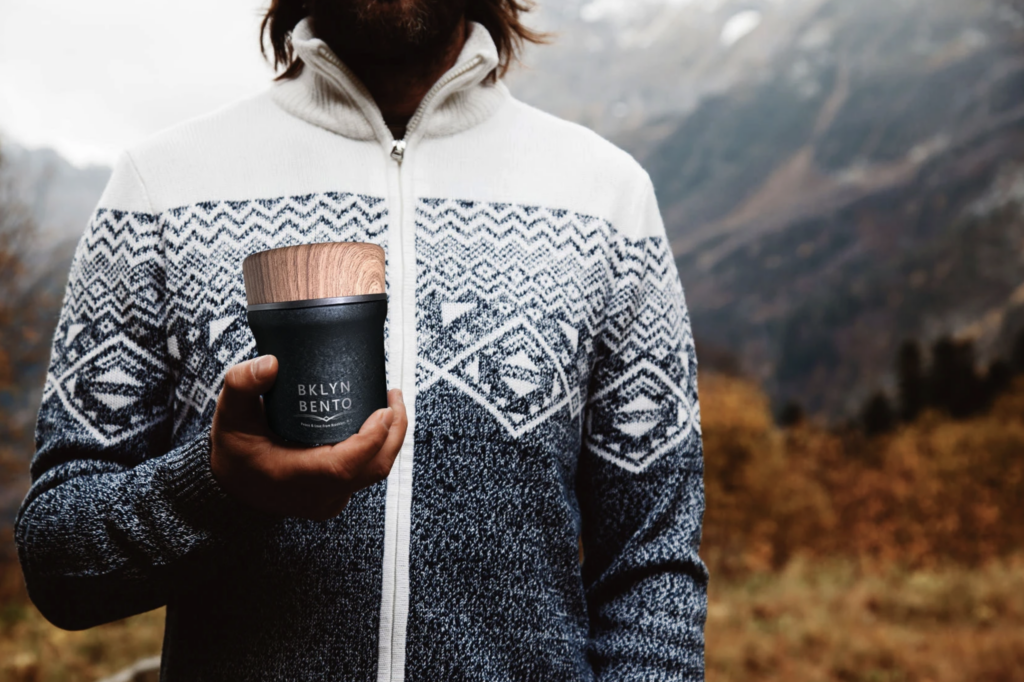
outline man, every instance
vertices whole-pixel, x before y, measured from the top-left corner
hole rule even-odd
[[[17,541],[30,595],[47,619],[75,630],[167,605],[162,680],[702,680],[707,572],[697,553],[704,505],[695,358],[683,293],[648,176],[631,157],[589,131],[515,101],[500,78],[524,40],[539,38],[519,22],[525,8],[513,0],[276,0],[264,22],[283,72],[267,91],[170,128],[123,152],[75,254],[38,421],[33,483],[16,520]],[[328,241],[373,242],[386,249],[388,307],[385,335],[390,407],[371,416],[356,436],[333,447],[298,449],[268,434],[258,397],[274,384],[276,358],[258,357],[247,323],[240,261],[250,253],[283,245]]]

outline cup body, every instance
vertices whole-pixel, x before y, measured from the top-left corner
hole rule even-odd
[[[279,370],[274,385],[263,397],[268,424],[273,432],[284,439],[308,446],[337,443],[358,432],[363,423],[375,410],[387,407],[387,394],[384,349],[384,323],[387,311],[386,293],[248,306],[247,317],[260,355],[271,354],[278,358]]]

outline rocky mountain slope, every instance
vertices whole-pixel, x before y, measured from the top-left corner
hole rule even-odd
[[[686,289],[695,331],[712,359],[733,353],[745,370],[765,382],[777,401],[796,398],[813,410],[836,416],[853,413],[871,388],[888,380],[896,346],[906,337],[927,341],[946,333],[975,338],[982,359],[1003,349],[1024,321],[1024,218],[1024,16],[1019,5],[997,0],[763,0],[637,0],[633,3],[599,0],[549,9],[543,23],[562,34],[557,45],[532,52],[533,69],[513,80],[513,90],[523,98],[594,127],[633,153],[651,172]]]

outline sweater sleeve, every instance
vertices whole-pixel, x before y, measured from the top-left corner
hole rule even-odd
[[[707,605],[708,571],[698,555],[704,508],[703,457],[697,390],[696,358],[682,286],[647,173],[633,211],[643,225],[635,232],[614,236],[610,260],[615,283],[607,296],[605,323],[596,341],[597,354],[586,403],[578,492],[582,514],[583,576],[591,625],[589,656],[598,681],[704,680],[704,628]]]
[[[171,448],[173,368],[164,331],[166,306],[159,216],[149,209],[145,188],[128,154],[123,152],[74,252],[55,335],[35,433],[37,449],[31,464],[32,483],[15,520],[15,539],[30,598],[51,622],[66,629],[82,629],[162,606],[176,590],[216,574],[227,560],[230,541],[267,519],[228,497],[210,471],[210,428]],[[127,209],[103,208],[114,203]]]

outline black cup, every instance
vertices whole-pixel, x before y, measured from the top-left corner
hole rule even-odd
[[[384,345],[384,323],[387,311],[386,293],[249,305],[246,314],[260,355],[271,354],[278,358],[279,370],[274,385],[263,397],[269,426],[274,433],[287,440],[309,446],[337,443],[358,432],[365,420],[376,410],[387,407],[387,396]]]

